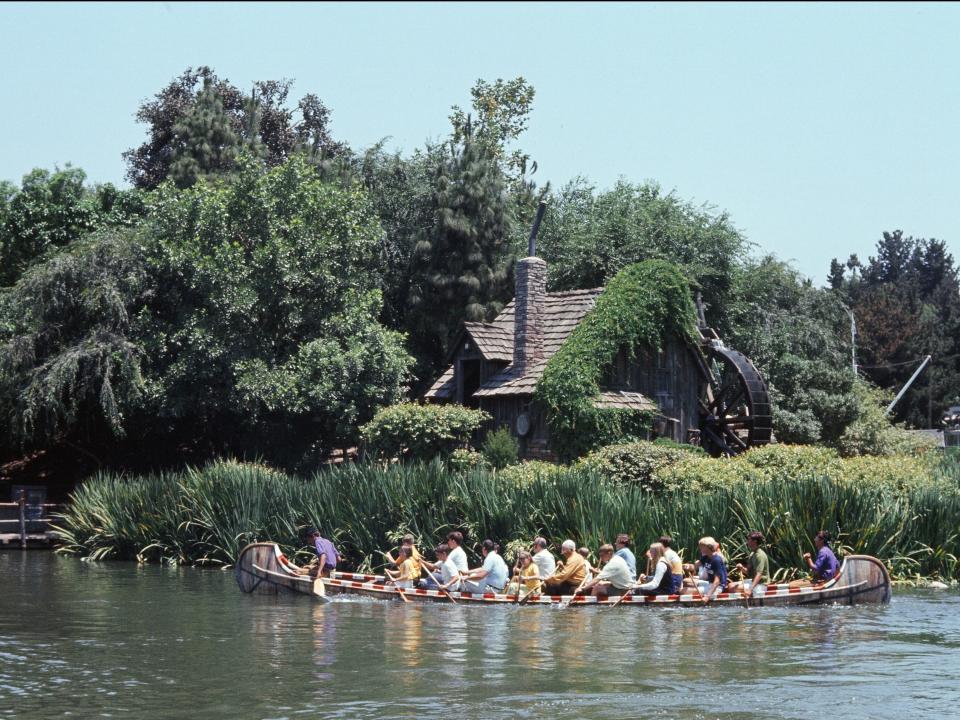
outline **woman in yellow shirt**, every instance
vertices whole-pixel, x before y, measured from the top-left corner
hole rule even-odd
[[[420,568],[419,563],[415,562],[410,548],[406,546],[401,546],[396,560],[398,567],[398,571],[393,571],[385,568],[385,572],[390,579],[389,581],[397,587],[406,589],[414,587],[419,578],[420,572]]]
[[[519,589],[524,595],[530,592],[535,591],[540,587],[540,579],[538,566],[532,562],[532,555],[526,551],[521,551],[518,556],[520,565],[519,571],[515,574],[513,579],[506,592],[509,595],[516,595]],[[522,582],[522,587],[518,587]]]

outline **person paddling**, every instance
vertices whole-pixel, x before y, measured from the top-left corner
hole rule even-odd
[[[671,595],[680,592],[682,576],[672,573],[671,563],[665,558],[665,548],[660,542],[650,544],[647,555],[653,566],[653,574],[649,576],[642,576],[643,583],[637,585],[637,591],[645,595]]]
[[[401,546],[406,547],[409,551],[410,557],[415,567],[415,573],[418,580],[421,573],[421,567],[422,557],[415,546],[415,537],[411,534],[406,534],[401,541]],[[399,568],[400,562],[399,558],[395,559],[389,552],[383,553],[388,561]]]
[[[540,580],[539,569],[532,561],[532,554],[526,551],[520,551],[518,555],[518,566],[507,592],[508,595],[516,595],[522,592],[524,595],[530,592],[537,590],[540,586]]]
[[[719,550],[719,542],[708,536],[700,539],[698,544],[701,554],[700,566],[705,570],[707,586],[702,593],[704,604],[710,603],[717,591],[725,592],[728,582],[727,571],[724,559]]]
[[[622,595],[634,583],[630,574],[629,567],[623,557],[614,554],[614,547],[609,544],[603,544],[599,549],[599,556],[602,566],[594,578],[586,582],[582,588],[584,592],[589,591],[595,596],[601,596]]]
[[[839,572],[839,562],[829,545],[832,537],[828,531],[821,530],[816,535],[813,542],[817,550],[816,560],[813,559],[810,553],[804,553],[803,558],[811,571],[811,576],[809,580],[798,580],[790,583],[790,587],[803,587],[815,584],[821,584],[832,580]]]
[[[756,530],[748,534],[746,541],[747,546],[750,551],[746,566],[738,563],[736,567],[743,575],[744,580],[731,584],[728,588],[728,592],[741,592],[749,597],[764,584],[769,582],[769,561],[765,552],[761,547],[764,541],[764,535]]]
[[[413,560],[411,548],[403,544],[399,549],[396,563],[398,566],[398,570],[385,569],[385,573],[389,579],[388,583],[395,585],[396,587],[406,589],[413,588],[419,579],[420,565]]]
[[[670,535],[662,535],[657,542],[661,544],[664,548],[663,558],[670,564],[671,584],[677,587],[677,592],[682,587],[685,573],[684,566],[681,557],[676,551],[672,549],[673,539]]]
[[[308,574],[312,577],[329,577],[331,572],[335,569],[340,559],[339,554],[331,541],[322,537],[317,529],[311,526],[305,529],[304,534],[308,542],[312,545],[317,557],[315,562],[304,568],[300,568],[300,574]]]
[[[539,570],[539,575],[541,579],[546,578],[552,575],[556,568],[556,560],[548,549],[548,544],[546,539],[538,536],[534,539],[532,549],[532,560]]]
[[[585,581],[587,569],[586,560],[576,551],[576,545],[573,541],[568,539],[561,544],[561,553],[564,559],[551,576],[547,577],[544,581],[545,592],[552,595],[566,595],[573,594],[581,585]]]
[[[636,580],[637,575],[636,558],[630,547],[632,541],[630,535],[625,533],[620,533],[615,540],[615,555],[624,559],[627,564],[631,574],[632,580]]]
[[[463,590],[473,593],[484,593],[489,592],[502,593],[507,583],[510,569],[499,554],[500,545],[487,538],[481,545],[481,550],[484,560],[483,565],[479,568],[473,569],[462,575],[464,581]]]

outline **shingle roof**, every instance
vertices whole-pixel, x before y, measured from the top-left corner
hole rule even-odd
[[[513,358],[513,351],[514,347],[512,322],[509,329],[500,324],[488,323],[465,322],[464,326],[466,331],[474,341],[478,350],[487,361],[498,361],[511,362]]]
[[[555,354],[588,312],[592,309],[603,288],[547,293],[544,304],[543,323],[545,361],[527,367],[522,376],[512,364],[489,379],[473,395],[477,397],[532,395],[546,365],[546,361]],[[508,330],[512,339],[514,327],[514,304],[512,300],[491,324]]]
[[[631,391],[603,391],[594,401],[594,406],[604,408],[627,409],[636,410],[657,411],[658,407],[655,402],[640,393]]]

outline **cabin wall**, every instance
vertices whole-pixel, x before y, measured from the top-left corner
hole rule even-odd
[[[604,389],[639,392],[657,403],[661,414],[667,420],[663,435],[677,442],[689,442],[692,431],[699,431],[699,401],[704,383],[698,364],[690,348],[678,339],[671,339],[666,345],[662,352],[641,352],[632,360],[625,348],[620,350],[603,382]]]
[[[521,459],[556,460],[556,456],[549,447],[549,433],[545,413],[537,406],[532,403],[529,396],[502,397],[482,398],[481,408],[493,416],[493,420],[490,426],[492,430],[506,426],[518,441]],[[526,436],[520,437],[517,432],[517,419],[521,413],[526,413],[530,421],[530,428]]]

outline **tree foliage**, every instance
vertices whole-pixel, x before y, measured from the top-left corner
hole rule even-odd
[[[136,191],[122,191],[107,183],[91,189],[85,185],[86,175],[81,169],[68,166],[62,170],[36,169],[25,175],[19,188],[10,183],[0,183],[0,286],[12,285],[32,263],[67,246],[98,228],[124,226],[135,223],[144,212],[142,195]]]
[[[170,175],[172,163],[184,154],[180,146],[184,123],[190,119],[191,111],[200,100],[207,88],[219,99],[233,135],[244,139],[249,153],[251,146],[263,145],[263,158],[269,166],[278,165],[301,150],[316,159],[332,157],[346,150],[346,146],[332,139],[329,129],[330,111],[314,93],[306,94],[293,110],[287,104],[293,81],[287,80],[254,82],[252,93],[244,93],[227,80],[219,78],[211,68],[202,66],[195,69],[188,68],[152,98],[141,105],[136,115],[137,120],[147,126],[148,139],[139,146],[123,153],[128,166],[127,177],[137,188],[154,189]]]
[[[960,392],[960,285],[957,267],[943,240],[911,238],[898,231],[884,232],[874,255],[864,265],[853,255],[844,267],[835,261],[831,265],[830,283],[835,293],[850,306],[856,316],[858,331],[858,360],[863,375],[879,387],[896,392],[906,383],[925,355],[932,355],[932,363],[898,404],[894,414],[897,419],[914,426],[929,427]]]

